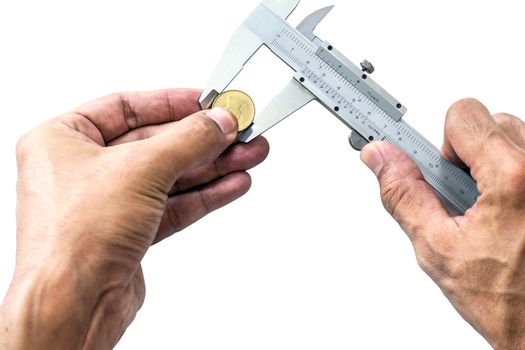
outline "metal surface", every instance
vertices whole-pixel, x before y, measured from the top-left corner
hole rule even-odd
[[[199,101],[202,109],[208,109],[219,94],[222,93],[241,71],[246,63],[258,50],[262,46],[262,42],[254,32],[244,25],[241,25],[233,35],[230,40],[223,55],[218,64],[211,77],[207,88],[203,93]],[[264,0],[255,11],[263,6],[274,15],[282,19],[288,18],[298,5],[301,0]]]
[[[318,47],[322,42],[313,32],[317,26],[328,14],[332,10],[334,6],[330,6],[318,10],[314,12],[309,15],[297,26],[297,30],[304,35],[307,39],[311,41]]]
[[[468,174],[441,158],[440,153],[432,144],[401,119],[406,112],[406,108],[330,44],[319,39],[313,34],[313,29],[329,13],[329,8],[320,10],[308,16],[296,30],[284,20],[287,9],[291,9],[298,2],[284,1],[288,6],[278,7],[275,2],[265,0],[247,18],[230,43],[228,48],[233,52],[226,52],[218,68],[219,72],[214,73],[208,89],[202,96],[203,109],[212,91],[221,92],[238,73],[246,61],[264,44],[295,72],[294,79],[255,119],[254,124],[238,137],[240,141],[248,142],[282,120],[313,99],[317,100],[335,116],[361,137],[355,137],[353,147],[362,148],[364,142],[380,140],[392,143],[414,160],[422,172],[426,180],[443,200],[451,212],[462,214],[474,204],[479,194],[475,182]]]
[[[243,68],[245,64],[258,50],[263,44],[256,34],[244,26],[239,27],[230,40],[224,53],[212,75],[208,84],[208,88],[203,93],[199,101],[202,109],[208,109],[217,96],[226,89],[229,84],[233,81]]]
[[[364,138],[358,133],[356,131],[352,131],[349,137],[349,142],[351,147],[355,150],[360,152],[368,143],[369,145],[369,141]]]
[[[375,72],[375,68],[372,63],[371,63],[367,60],[363,60],[360,64],[361,67],[363,72],[367,72],[365,73],[371,74]]]
[[[315,99],[315,96],[305,89],[304,89],[302,85],[294,79],[292,79],[283,90],[283,91],[273,98],[271,102],[266,107],[257,117],[257,123],[239,135],[238,141],[243,142],[249,142],[281,121],[310,102]]]
[[[299,4],[300,0],[263,0],[262,3],[265,6],[277,16],[283,19],[287,19]]]
[[[362,93],[366,99],[370,100],[375,105],[386,113],[390,117],[396,121],[400,120],[407,110],[392,96],[371,78],[349,60],[330,44],[326,41],[317,50],[316,55],[333,70],[332,74],[326,76],[334,76],[342,77],[344,81],[351,85]],[[322,71],[321,76],[323,79],[322,74],[327,74]],[[341,83],[335,83],[338,87]],[[315,69],[314,72],[320,71]]]

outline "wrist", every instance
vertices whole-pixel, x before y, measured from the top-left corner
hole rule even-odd
[[[16,273],[2,305],[0,309],[0,329],[3,348],[10,349],[51,348],[82,348],[88,334],[93,326],[92,320],[96,309],[101,306],[101,295],[89,285],[89,281],[77,267],[82,266],[70,261],[49,261],[41,268],[27,272]]]
[[[490,344],[496,350],[506,350],[510,349],[515,350],[525,350],[525,327],[522,321],[523,310],[525,310],[525,304],[519,300],[513,300],[511,303],[508,299],[504,305],[493,306],[490,310],[493,312],[484,312],[478,316],[478,322],[471,323],[474,327]]]
[[[498,337],[494,337],[491,342],[489,338],[489,342],[493,346],[495,350],[506,350],[510,349],[515,350],[525,350],[525,336],[522,332],[514,333],[507,332],[503,335]]]
[[[496,350],[510,350],[508,349],[517,350],[521,350],[525,349],[525,338],[520,336],[519,338],[514,337],[513,339],[504,339],[500,341],[490,342],[489,342],[493,347]]]

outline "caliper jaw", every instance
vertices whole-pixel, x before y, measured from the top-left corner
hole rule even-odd
[[[202,109],[208,109],[219,94],[224,91],[242,70],[244,66],[259,49],[264,44],[260,37],[253,32],[247,24],[248,20],[236,30],[236,31],[230,40],[224,53],[211,77],[208,87],[203,93],[199,101]],[[238,142],[249,142],[316,98],[301,82],[302,77],[298,73],[283,90],[256,116],[255,123],[249,128],[239,135]],[[329,6],[318,10],[307,16],[297,27],[298,31],[317,47],[322,47],[323,42],[314,33],[315,28],[326,16],[332,10],[333,6]],[[262,5],[279,17],[285,20],[299,4],[300,0],[263,0]]]
[[[316,99],[353,131],[349,141],[358,151],[370,142],[381,140],[391,142],[416,162],[426,180],[451,208],[461,215],[475,203],[479,195],[476,182],[460,169],[441,158],[438,150],[406,122],[401,120],[407,109],[378,85],[370,76],[375,68],[367,61],[363,61],[360,68],[352,63],[330,44],[317,38],[313,32],[332,7],[319,10],[306,17],[297,28],[292,28],[285,20],[298,4],[300,0],[263,0],[235,33],[216,69],[206,90],[200,98],[201,108],[209,108],[214,98],[226,88],[240,72],[245,64],[264,44],[284,62],[297,73],[294,78],[255,119],[255,124],[239,136],[240,141],[248,142],[311,101]]]
[[[228,86],[242,70],[244,66],[259,49],[263,44],[260,38],[256,35],[246,26],[243,23],[236,31],[230,40],[223,55],[220,60],[213,73],[206,89],[201,96],[199,100],[202,109],[208,109],[218,95],[225,90]],[[300,0],[263,0],[262,4],[278,16],[284,19],[288,18],[300,2]]]
[[[286,20],[291,14],[299,4],[300,0],[263,0],[261,3],[274,13],[283,19]]]
[[[249,128],[239,135],[238,140],[240,142],[249,142],[266,131],[280,122],[290,115],[297,111],[316,98],[315,96],[294,78],[288,84],[280,93],[273,98],[269,104],[265,107],[263,111],[258,114],[256,122]]]
[[[297,74],[286,86],[279,94],[275,96],[265,108],[257,116],[254,124],[238,136],[238,142],[249,142],[286,118],[312,101],[316,99],[314,95],[300,83],[301,75]],[[323,42],[313,32],[317,26],[335,6],[330,6],[317,10],[309,15],[298,25],[297,29],[301,33],[309,40],[319,47]]]
[[[246,63],[259,49],[263,44],[260,38],[244,25],[241,25],[236,31],[230,40],[223,55],[220,60],[212,75],[207,88],[203,93],[199,101],[202,109],[209,109],[211,105],[219,93],[223,92],[241,71]]]
[[[328,14],[332,10],[334,6],[330,6],[318,10],[314,12],[309,15],[297,26],[297,30],[304,35],[307,39],[311,41],[318,47],[322,44],[322,40],[317,37],[313,32],[317,26]]]

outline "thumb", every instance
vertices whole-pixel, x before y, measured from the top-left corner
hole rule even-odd
[[[144,144],[139,145],[141,154],[145,156],[144,160],[149,173],[161,180],[163,185],[169,190],[177,178],[188,171],[212,161],[217,157],[231,144],[235,141],[237,134],[237,119],[226,110],[217,108],[212,110],[200,111],[175,123],[167,130],[151,138],[144,140]]]
[[[436,232],[450,216],[438,197],[424,179],[422,174],[414,162],[405,154],[392,145],[385,142],[375,142],[366,146],[361,153],[361,159],[375,174],[379,180],[381,198],[385,208],[400,225],[413,242],[421,236],[430,235]]]

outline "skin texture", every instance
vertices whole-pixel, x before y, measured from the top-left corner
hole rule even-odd
[[[236,118],[224,110],[201,111],[198,104],[199,90],[178,89],[143,93],[127,93],[108,96],[82,106],[69,113],[45,123],[23,137],[17,146],[18,181],[16,270],[9,290],[0,310],[0,349],[109,349],[115,345],[134,318],[145,298],[145,285],[140,262],[150,246],[185,228],[212,211],[225,205],[246,193],[252,183],[246,171],[262,162],[268,154],[269,146],[264,138],[259,138],[248,144],[233,144],[237,134]]]
[[[58,348],[109,349],[116,344],[144,302],[145,286],[140,263],[150,246],[185,228],[208,213],[242,196],[250,188],[250,179],[245,171],[263,161],[270,149],[265,139],[259,138],[247,145],[233,145],[237,128],[235,117],[222,110],[198,111],[199,90],[167,90],[154,92],[118,94],[99,99],[40,126],[22,138],[18,145],[17,262],[12,284],[0,309],[0,349]],[[469,170],[477,182],[481,194],[475,206],[459,217],[451,217],[423,178],[417,167],[407,156],[387,143],[373,143],[363,150],[362,159],[378,177],[384,206],[399,223],[413,243],[419,264],[436,283],[465,320],[469,323],[497,349],[525,349],[525,204],[525,124],[516,117],[506,114],[491,115],[480,102],[468,98],[453,105],[447,115],[442,153],[445,158]]]
[[[473,99],[467,99],[454,104],[447,113],[442,155],[452,162],[469,170],[476,181],[481,195],[475,205],[461,217],[451,217],[423,178],[421,173],[414,163],[403,153],[386,143],[372,143],[362,151],[362,160],[378,177],[382,201],[386,209],[400,225],[412,242],[419,265],[433,279],[460,314],[469,323],[496,349],[525,349],[525,200],[525,125],[520,119],[508,114],[491,115],[481,103]]]

